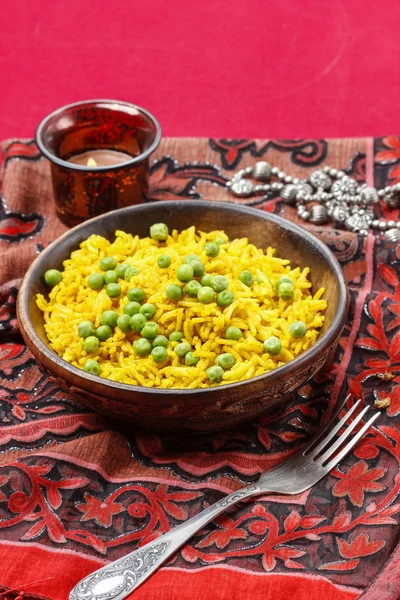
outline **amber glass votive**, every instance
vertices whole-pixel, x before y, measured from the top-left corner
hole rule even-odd
[[[36,142],[43,155],[50,160],[53,187],[57,213],[63,222],[71,226],[90,218],[115,209],[144,202],[148,189],[149,157],[159,144],[161,137],[161,128],[154,116],[140,107],[124,102],[108,100],[94,100],[71,104],[54,111],[41,122],[36,133]]]

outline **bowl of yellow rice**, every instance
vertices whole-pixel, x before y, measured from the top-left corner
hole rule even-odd
[[[171,201],[134,206],[110,212],[73,228],[47,247],[34,262],[25,276],[18,297],[18,319],[26,343],[41,366],[67,390],[93,409],[110,417],[160,432],[214,431],[252,420],[279,404],[323,367],[336,345],[345,322],[348,304],[348,292],[341,268],[329,249],[311,233],[293,223],[272,214],[238,205],[197,201]]]

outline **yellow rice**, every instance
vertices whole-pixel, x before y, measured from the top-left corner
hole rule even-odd
[[[327,306],[322,288],[312,295],[310,291],[309,268],[292,268],[289,260],[276,257],[274,248],[269,247],[264,251],[249,243],[247,238],[235,239],[222,246],[216,258],[206,256],[202,246],[217,235],[229,240],[224,231],[200,232],[191,227],[181,232],[173,230],[165,243],[154,241],[150,237],[142,238],[116,230],[114,243],[98,235],[92,235],[65,261],[62,281],[50,291],[48,300],[39,294],[36,302],[44,314],[45,328],[50,346],[60,357],[81,369],[89,358],[98,361],[101,367],[101,376],[117,382],[148,387],[191,389],[209,387],[206,370],[214,364],[219,354],[231,352],[236,360],[235,366],[225,372],[221,384],[232,383],[263,374],[288,362],[309,348],[317,339],[324,320],[323,312]],[[98,328],[103,311],[113,309],[121,313],[128,300],[126,293],[131,287],[141,287],[145,293],[146,301],[154,305],[157,311],[153,319],[159,325],[159,333],[167,336],[173,331],[181,331],[195,353],[200,359],[196,366],[188,366],[173,352],[176,342],[169,343],[167,362],[156,364],[151,356],[136,356],[131,343],[141,335],[132,331],[124,333],[117,327],[113,330],[113,336],[102,342],[96,352],[88,354],[83,348],[83,339],[79,336],[77,326],[82,320],[89,320]],[[170,301],[165,296],[165,287],[171,283],[179,283],[175,276],[176,269],[190,252],[199,255],[206,267],[206,273],[225,275],[229,281],[229,287],[236,300],[226,308],[219,307],[216,303],[204,304],[184,294],[179,301]],[[114,256],[119,263],[127,263],[140,269],[140,273],[127,282],[119,280],[123,292],[120,297],[111,299],[104,290],[96,291],[88,287],[87,276],[100,271],[99,262],[104,256]],[[294,299],[288,301],[279,298],[275,290],[275,283],[283,274],[290,275],[294,284]],[[279,355],[273,357],[264,351],[263,342],[270,336],[278,336],[283,344]],[[289,334],[289,325],[298,319],[307,325],[306,335],[299,340]],[[238,341],[224,339],[227,326],[235,326],[243,330],[243,338]],[[245,268],[254,275],[254,284],[249,288],[237,278]],[[170,267],[162,269],[157,266],[157,257],[167,253],[171,259]],[[257,274],[266,274],[266,282],[256,283]]]

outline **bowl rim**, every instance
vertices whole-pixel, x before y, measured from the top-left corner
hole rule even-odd
[[[63,372],[63,377],[68,381],[64,374],[71,373],[80,379],[80,385],[90,393],[93,382],[99,388],[104,388],[104,393],[107,394],[107,388],[145,395],[149,394],[187,396],[206,395],[219,389],[235,389],[239,391],[250,382],[265,382],[267,388],[268,380],[276,380],[281,374],[289,373],[313,363],[319,357],[320,353],[332,346],[345,324],[349,302],[349,293],[343,272],[337,259],[325,244],[306,229],[280,216],[255,208],[224,202],[214,202],[198,200],[162,201],[162,207],[175,209],[189,204],[200,209],[207,208],[225,210],[237,213],[260,217],[296,234],[314,244],[330,264],[335,276],[339,290],[337,310],[325,333],[306,351],[284,365],[261,375],[237,382],[204,388],[161,388],[131,385],[92,375],[62,359],[41,340],[28,317],[29,284],[42,260],[51,253],[54,247],[70,236],[74,232],[85,229],[87,225],[100,221],[109,215],[136,212],[161,204],[156,201],[114,210],[86,221],[70,229],[48,245],[31,264],[23,279],[17,298],[17,317],[23,334],[51,363],[55,363]]]
[[[137,105],[120,100],[104,99],[95,99],[76,102],[60,107],[49,114],[40,122],[36,130],[35,139],[37,145],[40,151],[47,159],[61,167],[71,170],[87,172],[94,172],[111,171],[116,170],[142,162],[152,154],[158,146],[160,142],[162,134],[161,125],[155,116],[149,111]],[[91,167],[68,162],[58,157],[47,149],[42,140],[42,134],[46,125],[53,117],[58,115],[67,109],[93,104],[100,104],[102,103],[115,104],[135,109],[149,118],[155,126],[155,136],[153,141],[147,149],[143,152],[129,160],[115,165],[110,165]]]

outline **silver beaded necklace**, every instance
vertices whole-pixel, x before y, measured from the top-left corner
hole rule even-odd
[[[400,183],[378,190],[365,184],[360,184],[342,171],[326,166],[311,173],[307,179],[303,180],[289,176],[284,172],[264,161],[259,161],[254,166],[239,170],[225,185],[234,196],[243,198],[263,194],[266,200],[278,192],[285,203],[296,207],[299,217],[316,225],[326,224],[331,221],[335,227],[343,226],[348,230],[366,236],[369,229],[374,229],[384,234],[385,240],[393,242],[400,241],[400,221],[377,219],[372,207],[382,199],[389,207],[400,208]],[[255,185],[249,178],[251,177],[264,183]],[[306,205],[313,203],[309,209]]]

